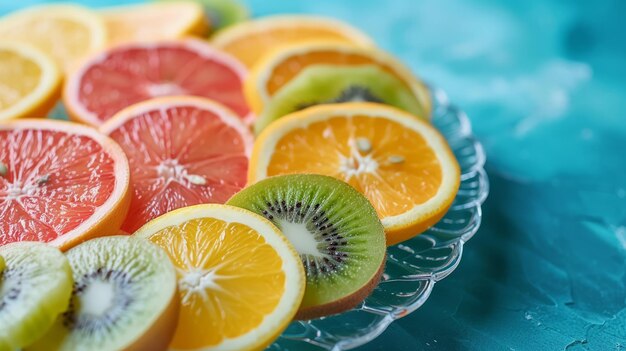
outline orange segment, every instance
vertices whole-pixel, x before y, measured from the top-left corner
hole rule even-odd
[[[386,230],[389,244],[397,243],[418,234],[438,221],[445,213],[455,197],[460,181],[460,172],[458,164],[442,136],[428,124],[392,107],[367,103],[347,103],[314,107],[283,117],[261,133],[253,149],[249,178],[250,182],[275,175],[291,173],[318,173],[333,176],[349,183],[366,196],[376,209]]]
[[[301,42],[309,40],[318,40],[338,42],[367,47],[373,46],[371,39],[353,27],[338,21],[320,17],[296,15],[292,16],[273,16],[246,22],[230,27],[218,33],[213,40],[214,45],[238,58],[248,67],[252,67],[259,57],[277,46],[292,43]]]
[[[269,52],[255,64],[246,80],[245,89],[246,98],[252,109],[258,114],[273,96],[303,70],[312,65],[343,65],[347,66],[370,65],[375,65],[405,83],[407,88],[412,90],[423,108],[423,117],[427,118],[430,114],[431,104],[428,90],[425,86],[412,72],[396,59],[385,52],[371,48],[363,48],[339,43],[317,42],[309,42],[280,46]]]
[[[194,350],[222,349],[227,350],[260,350],[278,336],[291,320],[299,306],[304,290],[304,271],[298,256],[285,237],[267,220],[246,210],[224,205],[199,205],[171,212],[149,223],[135,234],[144,237],[165,249],[177,269],[181,307],[178,327],[170,347],[175,349]]]

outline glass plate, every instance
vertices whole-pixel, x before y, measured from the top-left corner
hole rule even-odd
[[[266,350],[277,351],[328,350],[336,351],[350,349],[365,344],[380,335],[394,320],[404,317],[418,308],[427,300],[436,282],[446,278],[458,265],[462,255],[464,243],[475,234],[481,224],[481,205],[486,198],[489,190],[488,178],[483,168],[485,161],[485,154],[481,145],[472,134],[470,123],[465,114],[449,102],[444,91],[433,90],[434,105],[432,122],[447,139],[460,165],[462,174],[460,189],[451,208],[442,220],[422,234],[410,240],[388,248],[388,258],[383,279],[371,295],[357,308],[341,314],[315,320],[293,322],[277,341]]]

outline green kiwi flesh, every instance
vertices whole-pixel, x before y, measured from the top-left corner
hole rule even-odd
[[[126,236],[112,236],[93,239],[71,249],[66,254],[73,271],[74,284],[69,306],[66,312],[59,316],[50,330],[28,350],[166,350],[174,332],[177,321],[178,305],[176,294],[176,276],[175,269],[165,252],[157,246],[143,239]]]
[[[250,16],[248,9],[237,0],[196,0],[204,6],[206,16],[207,16],[212,29],[211,32],[214,33],[225,28],[247,20]]]
[[[397,107],[418,116],[423,115],[423,108],[411,90],[407,88],[404,82],[375,65],[360,65],[356,66],[334,65],[311,65],[303,70],[295,77],[276,92],[264,108],[255,124],[255,132],[259,133],[272,122],[287,114],[312,106],[321,104],[359,101],[381,103]]]
[[[346,183],[331,177],[311,174],[294,174],[272,177],[258,182],[244,189],[232,197],[227,204],[244,208],[260,214],[275,224],[289,240],[300,254],[307,276],[306,288],[302,304],[296,318],[301,319],[310,319],[341,312],[351,309],[359,303],[371,292],[378,282],[384,266],[386,248],[384,229],[373,207],[363,195]]]
[[[58,316],[67,308],[72,289],[72,274],[68,260],[58,249],[43,243],[33,242],[16,242],[0,247],[0,254],[4,260],[4,269],[0,269],[0,350],[14,350],[29,346],[45,333],[51,327]]]

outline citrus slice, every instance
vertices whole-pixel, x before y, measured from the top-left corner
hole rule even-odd
[[[368,65],[375,65],[404,83],[414,94],[422,107],[421,117],[428,119],[430,114],[431,106],[429,91],[424,84],[412,74],[410,70],[392,56],[380,50],[372,48],[364,48],[338,43],[316,42],[306,42],[280,46],[269,52],[257,62],[246,79],[244,88],[246,98],[250,107],[256,114],[260,114],[263,108],[276,93],[306,68],[315,65],[329,65],[350,67]]]
[[[134,5],[129,5],[103,9],[100,13],[107,27],[109,42],[114,44],[132,41],[149,41],[180,38],[186,35],[205,35],[208,29],[208,25],[201,5],[195,2],[187,1],[178,1],[176,2],[165,2]]]
[[[18,241],[36,241],[47,242],[62,249],[66,249],[92,237],[115,233],[120,226],[126,214],[130,200],[129,191],[129,173],[128,162],[122,150],[115,142],[91,128],[68,122],[45,120],[23,120],[0,122],[0,245]]]
[[[70,117],[75,120],[98,126],[124,108],[136,103],[156,97],[178,95],[192,95],[210,98],[225,105],[246,121],[251,121],[251,116],[243,95],[242,86],[246,70],[235,58],[214,49],[202,40],[187,39],[180,41],[169,41],[154,43],[133,43],[116,47],[92,57],[86,61],[82,68],[69,77],[64,89],[64,101]]]
[[[129,160],[133,190],[133,197],[128,215],[122,227],[124,231],[132,233],[151,219],[178,208],[205,203],[223,203],[246,185],[249,155],[252,145],[252,134],[235,114],[219,104],[207,99],[194,97],[161,97],[131,106],[123,110],[101,127],[101,131],[119,143]]]
[[[293,173],[318,173],[336,177],[349,183],[368,198],[376,210],[385,228],[388,246],[403,241],[420,233],[438,221],[445,213],[454,199],[460,183],[459,165],[443,137],[429,124],[405,112],[392,107],[373,103],[343,103],[315,106],[286,116],[269,125],[260,135],[255,143],[250,160],[249,181],[253,182],[274,175]]]
[[[14,42],[0,42],[0,120],[16,118],[27,116],[36,117],[43,117],[52,109],[60,94],[62,78],[61,73],[52,59],[40,50],[26,44]]]
[[[280,45],[311,40],[318,40],[347,43],[358,46],[369,47],[374,46],[372,40],[360,31],[342,22],[332,19],[321,17],[301,15],[293,15],[289,16],[270,16],[238,24],[219,32],[212,41],[215,46],[235,56],[250,69],[260,57],[265,53]]]
[[[252,212],[232,206],[214,204],[193,206],[173,211],[150,222],[136,232],[136,236],[145,238],[162,247],[168,254],[177,269],[179,296],[181,304],[178,327],[169,348],[179,350],[262,350],[278,337],[295,315],[303,298],[305,283],[305,275],[302,263],[295,249],[273,224],[264,218]]]
[[[64,68],[66,72],[72,69],[77,60],[90,53],[103,47],[106,43],[107,36],[104,22],[97,15],[85,8],[74,5],[41,5],[13,13],[0,19],[0,39],[8,39],[32,44],[53,57],[60,68]]]

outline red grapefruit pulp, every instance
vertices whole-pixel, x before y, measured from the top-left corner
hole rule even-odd
[[[101,131],[119,143],[128,157],[131,168],[131,181],[134,190],[130,210],[122,229],[130,234],[152,219],[178,208],[205,203],[223,203],[246,185],[249,156],[252,144],[252,134],[235,114],[223,106],[208,99],[193,97],[162,97],[134,105],[121,111],[101,127]]]
[[[247,72],[244,66],[231,56],[214,49],[205,42],[194,38],[180,41],[168,41],[149,44],[145,43],[135,43],[114,47],[87,60],[80,69],[70,76],[64,90],[64,101],[71,118],[91,125],[100,125],[122,109],[135,103],[162,96],[189,95],[204,97],[220,102],[236,113],[242,119],[249,122],[251,115],[243,94],[243,81]]]
[[[18,241],[38,241],[47,242],[65,249],[92,237],[115,233],[120,226],[127,211],[130,199],[128,195],[129,177],[128,162],[122,150],[110,139],[91,128],[67,122],[40,120],[22,120],[0,123],[0,202],[0,245]]]

